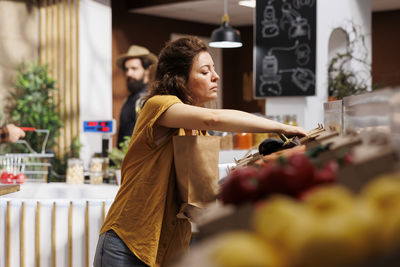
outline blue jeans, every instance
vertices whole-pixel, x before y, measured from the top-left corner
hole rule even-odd
[[[125,244],[113,230],[110,230],[100,235],[97,246],[93,266],[96,267],[149,267],[145,264],[133,254]]]

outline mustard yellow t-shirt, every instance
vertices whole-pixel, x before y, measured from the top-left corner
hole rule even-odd
[[[170,106],[176,103],[182,103],[176,96],[160,95],[149,99],[144,106],[137,120],[128,151],[122,163],[122,178],[121,186],[109,211],[102,227],[100,233],[113,229],[135,255],[149,266],[162,266],[172,258],[174,253],[188,248],[191,235],[191,226],[188,220],[175,218],[181,205],[176,187],[176,178],[173,160],[173,151],[172,136],[178,134],[178,129],[171,129],[162,140],[154,140],[154,130],[157,126],[156,121]]]

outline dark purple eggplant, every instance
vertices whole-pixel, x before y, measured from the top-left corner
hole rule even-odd
[[[297,137],[289,138],[288,138],[282,134],[281,135],[281,139],[270,138],[266,139],[262,142],[260,144],[258,148],[260,154],[264,155],[268,155],[275,152],[285,149],[291,148],[295,146],[300,145],[300,141]]]
[[[260,144],[258,148],[260,154],[264,155],[268,155],[272,153],[276,152],[283,149],[283,147],[284,141],[283,141],[279,139],[271,138],[267,138],[269,139],[266,139],[262,142]]]

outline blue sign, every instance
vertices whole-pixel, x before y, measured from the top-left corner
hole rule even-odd
[[[105,121],[84,121],[83,124],[83,130],[84,132],[101,133],[113,133],[114,123],[114,121],[112,120],[109,120]]]

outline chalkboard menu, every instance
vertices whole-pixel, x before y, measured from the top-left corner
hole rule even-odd
[[[255,95],[256,98],[277,96],[304,96],[315,95],[315,68],[316,46],[316,0],[256,0],[255,41],[254,59],[255,69],[254,73]]]

